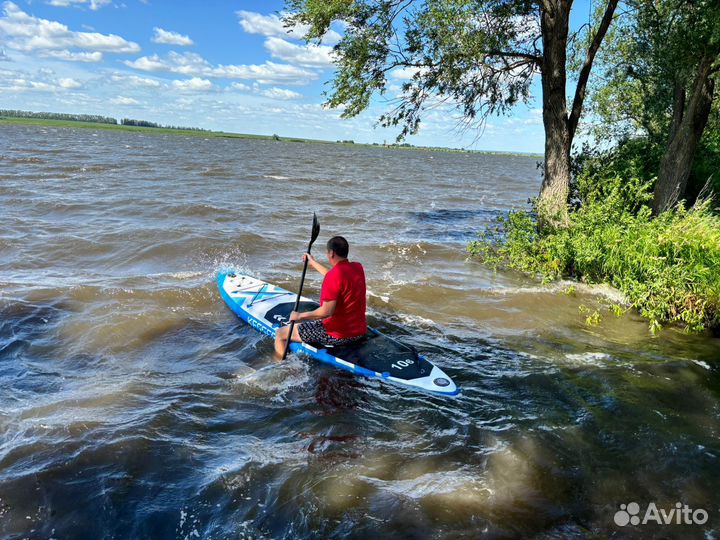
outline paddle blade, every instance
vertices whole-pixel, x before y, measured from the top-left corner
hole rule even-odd
[[[311,239],[309,245],[310,248],[319,235],[320,231],[320,226],[319,222],[315,213],[313,213],[313,222],[311,235]],[[310,251],[310,249],[307,250]]]

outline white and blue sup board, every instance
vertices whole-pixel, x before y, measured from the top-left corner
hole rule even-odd
[[[432,393],[450,396],[458,395],[460,390],[448,375],[410,347],[369,327],[365,339],[348,346],[316,346],[310,343],[291,343],[290,350],[297,353],[304,353],[320,361],[357,374]],[[234,313],[256,330],[274,338],[277,328],[286,325],[296,299],[296,294],[253,277],[232,272],[221,272],[218,276],[218,286],[224,300]],[[302,296],[299,311],[315,310],[320,304]]]

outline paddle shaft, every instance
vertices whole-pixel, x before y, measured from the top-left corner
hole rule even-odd
[[[294,307],[294,311],[297,311],[299,308],[300,301],[305,278],[308,266],[309,259],[307,256],[305,260],[302,273],[299,290]],[[288,353],[290,347],[291,339],[295,324],[294,319],[290,324],[286,343],[282,359],[285,360]],[[309,255],[310,253],[313,241],[310,241],[307,252]]]

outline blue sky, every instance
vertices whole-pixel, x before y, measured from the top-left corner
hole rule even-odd
[[[235,1],[207,0],[203,2],[142,0],[17,0],[0,2],[0,108],[94,114],[141,119],[162,123],[245,133],[272,134],[333,140],[350,139],[360,142],[392,142],[398,130],[375,128],[376,119],[388,106],[378,98],[359,118],[340,120],[339,111],[324,109],[322,93],[333,72],[329,51],[342,29],[336,26],[321,46],[306,45],[302,39],[302,28],[288,35],[277,15],[283,8],[282,1]],[[543,135],[539,99],[529,106],[519,105],[510,117],[491,117],[481,137],[474,131],[457,130],[457,117],[445,108],[429,112],[419,134],[407,139],[412,144],[508,151],[543,152]],[[402,83],[401,71],[390,77],[394,89]],[[535,79],[532,94],[540,96],[539,77]],[[576,18],[583,18],[588,4],[576,10]]]

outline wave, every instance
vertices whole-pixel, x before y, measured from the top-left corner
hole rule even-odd
[[[259,369],[238,375],[235,383],[254,396],[267,398],[276,402],[285,402],[289,399],[286,397],[289,392],[304,385],[310,380],[308,363],[301,361],[295,355],[291,355],[284,361],[270,364]]]
[[[554,294],[560,293],[565,294],[571,287],[577,293],[593,296],[603,297],[613,302],[620,304],[627,304],[627,299],[622,292],[609,285],[604,284],[600,285],[587,284],[569,280],[562,280],[549,285],[497,287],[493,287],[482,289],[487,294],[497,296],[515,295]]]

